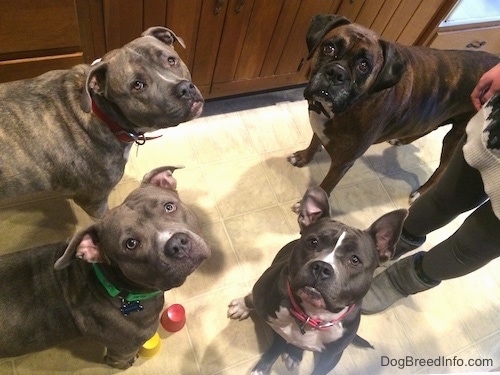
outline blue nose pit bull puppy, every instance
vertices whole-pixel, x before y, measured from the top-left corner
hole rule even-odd
[[[0,256],[0,283],[2,287],[0,298],[0,357],[11,357],[45,349],[62,342],[88,336],[107,347],[106,363],[114,367],[125,369],[133,363],[139,349],[155,332],[158,326],[160,313],[164,305],[163,291],[180,286],[210,253],[209,247],[199,235],[200,229],[194,212],[179,199],[172,173],[175,167],[163,167],[146,174],[140,187],[131,193],[121,205],[107,212],[101,221],[77,233],[70,241]]]
[[[229,305],[228,316],[232,319],[246,319],[252,310],[267,322],[275,332],[272,345],[252,370],[252,374],[268,374],[274,362],[281,354],[288,370],[293,370],[300,363],[304,350],[315,351],[315,375],[326,374],[333,369],[340,359],[345,348],[355,339],[360,320],[361,300],[368,291],[375,269],[380,262],[388,259],[399,237],[407,211],[402,209],[391,212],[378,219],[366,231],[352,228],[331,218],[327,194],[320,188],[309,188],[300,204],[298,221],[301,229],[301,238],[288,244],[279,251],[271,265],[254,285],[252,293],[243,298],[233,300]]]
[[[0,199],[42,191],[57,191],[70,197],[92,217],[100,218],[107,209],[108,195],[122,177],[131,146],[135,142],[141,144],[146,140],[144,133],[163,128],[172,127],[201,115],[204,101],[198,89],[193,85],[189,71],[174,49],[174,41],[184,46],[183,41],[170,30],[163,27],[152,27],[144,32],[141,36],[119,49],[110,51],[97,63],[91,66],[78,65],[69,70],[51,71],[35,78],[0,84]]]

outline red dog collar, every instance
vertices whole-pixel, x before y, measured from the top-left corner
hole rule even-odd
[[[117,139],[123,143],[127,144],[135,142],[136,144],[140,145],[144,144],[146,140],[156,139],[162,136],[148,137],[144,136],[144,133],[138,133],[131,131],[127,131],[122,128],[119,124],[110,117],[99,108],[94,100],[92,100],[92,110],[97,117],[106,124],[113,133]]]
[[[319,330],[327,329],[335,325],[343,320],[354,308],[356,304],[349,305],[344,313],[336,319],[327,322],[316,319],[309,316],[302,310],[295,300],[290,287],[288,280],[286,284],[288,296],[291,303],[290,313],[300,322],[304,324],[299,325],[302,334],[306,334],[304,329],[306,325]]]

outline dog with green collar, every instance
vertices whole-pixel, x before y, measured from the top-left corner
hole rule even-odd
[[[144,178],[140,187],[132,192],[121,205],[107,212],[100,221],[77,233],[69,242],[49,245],[0,256],[0,283],[2,287],[0,298],[0,357],[12,357],[46,349],[63,342],[86,337],[102,343],[107,349],[105,364],[125,370],[132,365],[141,346],[156,332],[164,302],[163,292],[182,285],[186,279],[210,254],[209,247],[200,235],[200,228],[195,212],[181,201],[176,190],[176,181],[172,175],[176,167],[162,167],[149,172]]]

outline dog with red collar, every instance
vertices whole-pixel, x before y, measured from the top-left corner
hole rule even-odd
[[[298,209],[298,221],[301,231],[300,239],[288,243],[277,254],[270,267],[266,270],[253,287],[252,293],[243,298],[234,299],[228,306],[228,318],[242,320],[254,312],[275,331],[273,342],[253,369],[252,374],[268,374],[276,359],[281,355],[288,369],[292,370],[298,366],[305,350],[315,351],[314,375],[326,374],[334,368],[340,359],[345,348],[355,339],[360,320],[361,300],[368,291],[376,266],[388,259],[399,238],[403,222],[407,215],[407,210],[401,209],[390,212],[379,218],[366,230],[356,229],[333,219],[330,214],[330,207],[327,194],[318,186],[307,190]]]

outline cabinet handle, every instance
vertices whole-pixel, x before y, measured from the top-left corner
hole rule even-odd
[[[224,0],[216,0],[215,3],[214,14],[217,15],[220,11],[224,4]]]
[[[242,9],[245,4],[245,0],[238,0],[235,10],[236,13],[240,13]]]
[[[466,44],[466,48],[473,48],[478,49],[486,45],[486,41],[475,41],[473,42],[472,42],[467,45]]]

